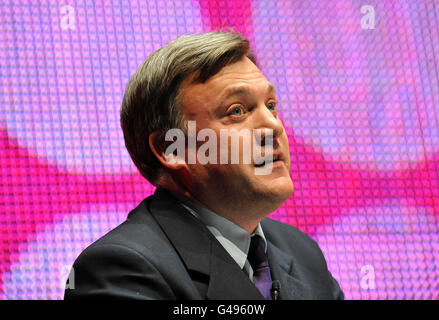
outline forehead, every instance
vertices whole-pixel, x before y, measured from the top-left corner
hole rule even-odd
[[[196,103],[200,104],[204,102],[217,102],[227,96],[247,92],[259,92],[264,93],[267,91],[274,91],[274,86],[266,79],[262,73],[252,61],[246,57],[237,62],[226,66],[213,76],[203,83],[194,83],[197,74],[196,73],[188,77],[182,84],[180,88],[180,96],[185,107],[190,107],[191,103]]]
[[[266,80],[263,74],[253,62],[247,57],[243,57],[240,61],[231,64],[224,67],[216,74],[207,80],[206,83],[212,84],[212,86],[218,85],[220,87],[226,87],[230,85],[243,84],[251,84]]]

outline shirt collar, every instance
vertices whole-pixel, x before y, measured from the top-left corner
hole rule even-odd
[[[267,247],[266,240],[260,224],[258,223],[257,227],[254,233],[250,235],[247,231],[233,222],[210,210],[185,199],[179,198],[183,206],[190,211],[193,215],[201,220],[207,227],[210,231],[242,269],[246,262],[250,246],[251,236],[256,235],[261,236],[264,241],[266,251]]]

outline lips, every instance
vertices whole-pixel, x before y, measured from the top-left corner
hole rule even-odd
[[[265,157],[259,161],[255,161],[254,167],[262,167],[268,164],[273,163],[277,161],[281,161],[283,158],[281,154],[276,154],[271,157],[267,157],[267,159],[265,159]]]

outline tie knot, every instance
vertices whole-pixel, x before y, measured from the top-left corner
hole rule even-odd
[[[258,235],[255,235],[251,237],[251,239],[250,246],[248,255],[248,259],[250,264],[255,271],[261,268],[267,267],[268,265],[268,260],[267,256],[265,252],[265,245],[264,241],[262,237]]]

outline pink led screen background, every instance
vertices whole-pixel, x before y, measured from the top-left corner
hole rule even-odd
[[[261,67],[268,79],[276,84],[280,114],[288,133],[292,159],[291,174],[295,187],[294,194],[272,217],[296,226],[311,235],[322,247],[333,275],[338,279],[347,299],[437,299],[439,295],[439,81],[439,9],[436,1],[294,1],[131,1],[2,1],[0,8],[1,25],[0,32],[0,299],[61,299],[67,272],[81,250],[122,221],[134,206],[153,191],[153,187],[140,177],[125,150],[119,123],[118,114],[127,80],[146,56],[179,35],[204,32],[229,25],[251,40]]]

